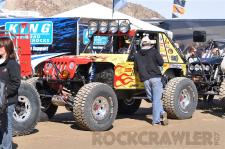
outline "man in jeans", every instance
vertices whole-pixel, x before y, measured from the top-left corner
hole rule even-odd
[[[142,39],[140,44],[141,48],[134,56],[134,63],[135,69],[139,74],[140,80],[145,83],[144,84],[147,96],[148,96],[149,100],[152,100],[153,112],[153,117],[152,124],[154,125],[158,125],[162,124],[164,125],[168,125],[167,114],[164,110],[161,101],[163,89],[163,86],[161,81],[161,77],[162,75],[160,69],[164,62],[160,54],[158,49],[156,47],[156,40],[150,40],[148,36],[149,35],[145,35]]]

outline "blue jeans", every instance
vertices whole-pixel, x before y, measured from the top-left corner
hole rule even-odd
[[[12,149],[12,125],[13,117],[14,105],[9,105],[7,109],[7,113],[3,113],[1,116],[0,120],[2,125],[1,124],[0,133],[0,149]]]
[[[163,89],[163,84],[162,86],[161,78],[151,78],[151,79],[144,81],[144,84],[147,96],[152,102],[152,104],[153,112],[152,110],[153,118],[152,122],[153,124],[160,123],[160,118],[161,114],[163,114],[165,112],[162,105],[161,101]]]

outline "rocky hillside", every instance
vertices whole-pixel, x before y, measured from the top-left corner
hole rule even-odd
[[[91,2],[95,2],[103,5],[107,7],[112,8],[112,0],[6,0],[6,3],[5,8],[11,10],[28,10],[37,11],[43,16],[51,16],[59,13],[62,12],[87,4]],[[120,10],[122,12],[128,15],[130,15],[140,19],[160,18],[164,18],[161,15],[156,12],[149,9],[140,5],[135,4],[131,3],[128,3],[124,8]]]

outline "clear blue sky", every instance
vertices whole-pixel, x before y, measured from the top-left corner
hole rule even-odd
[[[225,0],[187,0],[185,8],[186,8],[186,13],[181,17],[179,18],[186,19],[225,19]],[[133,3],[135,3],[140,4],[151,9],[156,11],[166,18],[169,19],[171,18],[172,14],[172,5],[174,0],[126,0]]]

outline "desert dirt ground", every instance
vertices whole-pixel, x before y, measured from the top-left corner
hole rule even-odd
[[[127,149],[138,148],[138,149],[153,148],[162,149],[160,148],[173,149],[200,148],[209,149],[225,149],[225,121],[222,110],[216,106],[212,107],[206,107],[200,102],[198,109],[194,114],[192,118],[187,120],[169,120],[169,126],[151,126],[151,104],[143,101],[138,112],[131,116],[118,116],[114,123],[112,128],[108,131],[99,133],[100,132],[92,132],[80,130],[75,125],[72,113],[67,111],[62,106],[58,109],[57,113],[51,121],[39,122],[34,133],[26,136],[14,137],[14,148],[21,149],[73,149],[77,148],[82,149],[114,149],[123,148]]]

